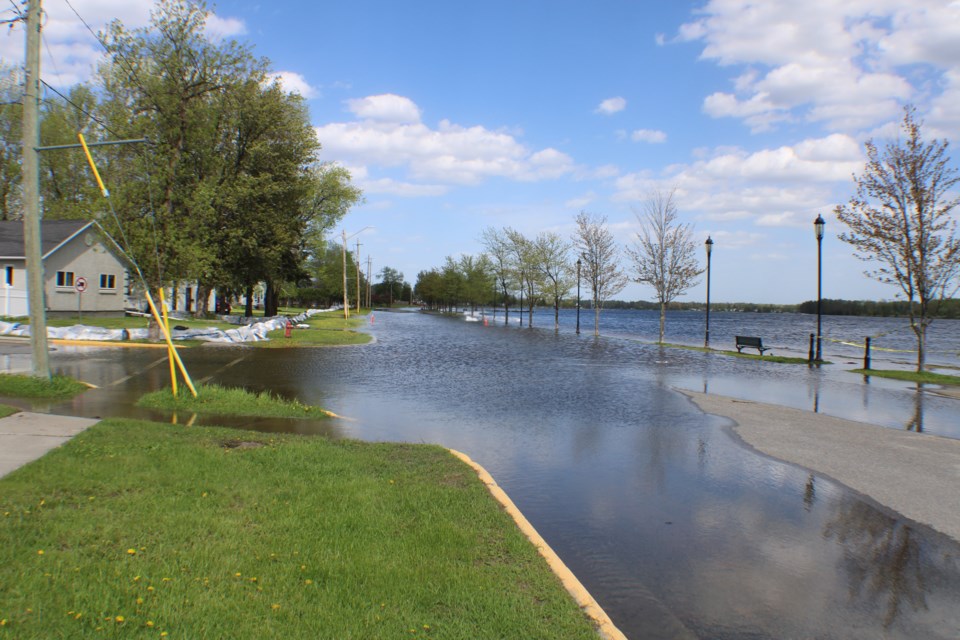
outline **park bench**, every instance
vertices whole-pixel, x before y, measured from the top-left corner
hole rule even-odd
[[[741,352],[742,348],[746,347],[757,348],[761,356],[763,355],[765,351],[770,349],[762,346],[762,339],[759,337],[735,336],[737,352]]]

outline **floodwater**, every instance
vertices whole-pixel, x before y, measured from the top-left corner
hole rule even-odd
[[[327,408],[347,419],[320,422],[203,420],[257,429],[274,429],[362,439],[437,443],[465,452],[487,468],[629,638],[960,638],[960,544],[813,473],[759,455],[739,442],[724,419],[706,415],[674,389],[684,388],[769,401],[900,428],[916,428],[918,412],[923,430],[957,438],[956,402],[901,383],[864,380],[839,368],[768,364],[646,344],[635,340],[493,325],[412,313],[378,313],[369,329],[377,341],[367,346],[323,349],[271,350],[210,346],[182,352],[194,379],[273,392]],[[65,404],[33,408],[89,416],[132,415],[171,420],[130,407],[139,394],[169,384],[163,350],[64,348],[53,354],[53,368],[102,387]],[[957,488],[930,487],[945,494],[945,506]]]

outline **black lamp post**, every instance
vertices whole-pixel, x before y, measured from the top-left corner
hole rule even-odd
[[[576,263],[577,271],[577,311],[576,330],[576,334],[579,335],[580,333],[580,301],[581,271],[581,260],[579,257]]]
[[[711,258],[713,243],[712,238],[708,235],[705,245],[707,260],[706,296],[706,317],[705,340],[705,348],[709,348],[709,330],[710,308],[710,278]]]
[[[822,351],[821,347],[822,343],[821,323],[822,305],[822,241],[824,233],[825,222],[819,214],[814,222],[815,233],[818,245],[818,285],[817,308],[816,354],[815,359],[818,362],[822,360]]]

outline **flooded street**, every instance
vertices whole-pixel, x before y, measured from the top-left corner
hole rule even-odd
[[[202,422],[362,439],[436,443],[465,452],[488,470],[629,638],[957,638],[960,634],[960,545],[925,526],[907,520],[828,479],[757,454],[737,440],[725,419],[706,415],[675,389],[689,389],[786,405],[899,429],[920,425],[927,432],[960,438],[955,400],[917,391],[908,384],[860,378],[837,367],[779,365],[656,346],[631,340],[497,326],[419,314],[378,312],[370,330],[377,342],[364,347],[276,350],[207,346],[181,352],[194,380],[270,391],[329,409],[345,419],[320,422],[205,418]],[[52,357],[52,368],[101,387],[67,403],[31,408],[92,417],[127,416],[171,420],[131,406],[141,394],[170,384],[164,350],[61,348]],[[955,494],[955,488],[941,487],[930,490]]]

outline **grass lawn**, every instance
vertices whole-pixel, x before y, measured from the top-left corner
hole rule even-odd
[[[0,396],[39,398],[50,398],[55,399],[72,397],[90,388],[86,385],[66,376],[54,375],[48,380],[28,375],[12,374],[0,374]]]
[[[688,345],[683,345],[668,343],[662,343],[664,347],[676,348],[704,352],[749,359],[761,360],[767,362],[808,365],[810,361],[806,358],[802,358],[768,355],[763,355],[733,351],[713,349]],[[819,364],[832,364],[831,362],[823,360]]]
[[[0,480],[0,638],[37,639],[74,637],[356,639],[434,638],[461,639],[492,638],[596,639],[596,631],[535,550],[470,469],[443,449],[435,446],[380,444],[115,419],[101,422],[43,458]]]
[[[914,371],[897,370],[857,369],[850,372],[858,374],[872,376],[922,383],[950,385],[956,385],[960,386],[960,376],[951,375],[928,372],[918,373]]]
[[[20,409],[12,406],[0,404],[0,418],[9,416],[20,411]]]
[[[250,345],[259,348],[278,348],[320,346],[331,346],[365,344],[371,341],[370,335],[350,330],[365,325],[368,321],[366,315],[359,316],[352,314],[349,319],[344,319],[342,312],[328,312],[314,315],[303,323],[310,325],[309,329],[292,329],[290,338],[286,338],[284,329],[269,332],[269,341],[254,342]]]
[[[299,418],[325,418],[330,414],[318,407],[306,405],[299,402],[280,399],[267,392],[257,394],[238,388],[226,388],[215,385],[195,385],[198,397],[194,398],[185,384],[179,384],[178,389],[178,397],[173,397],[170,387],[146,394],[137,402],[138,406],[154,409],[223,415]]]

